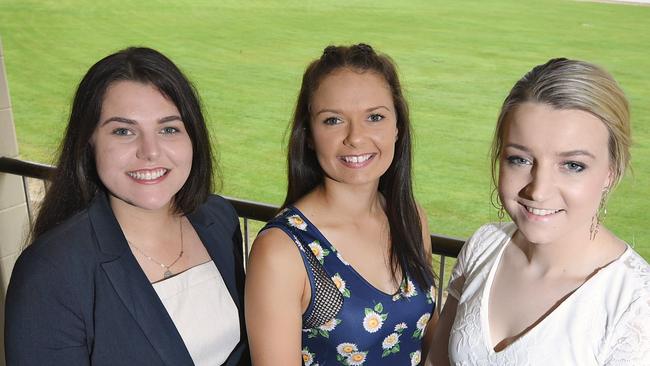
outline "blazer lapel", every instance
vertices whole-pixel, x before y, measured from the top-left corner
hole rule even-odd
[[[180,335],[176,329],[164,306],[131,252],[119,225],[113,214],[105,195],[99,193],[89,209],[89,215],[100,251],[106,254],[106,259],[101,265],[119,297],[152,346],[158,353],[165,364],[170,366],[185,365],[194,365]]]

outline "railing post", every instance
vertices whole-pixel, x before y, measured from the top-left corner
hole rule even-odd
[[[443,304],[442,303],[443,292],[444,286],[445,261],[446,256],[442,255],[440,255],[439,277],[439,280],[437,292],[437,306],[439,313],[442,309],[441,308]]]
[[[244,229],[244,235],[243,233],[244,241],[244,268],[246,269],[247,262],[249,255],[250,248],[249,243],[249,233],[248,218],[244,217],[243,219]]]

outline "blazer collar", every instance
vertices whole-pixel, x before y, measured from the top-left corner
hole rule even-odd
[[[111,208],[106,194],[98,193],[89,207],[89,217],[99,249],[105,256],[101,265],[119,297],[140,327],[165,364],[171,366],[193,365],[193,361],[179,333],[155,291],[130,250],[127,241]],[[242,337],[246,337],[243,318],[243,290],[237,281],[237,274],[241,269],[236,265],[235,244],[240,242],[241,235],[236,222],[233,227],[225,217],[222,223],[215,214],[209,214],[204,204],[195,212],[187,216],[221,275],[228,291],[239,311],[242,330]],[[239,347],[247,342],[242,338]]]
[[[168,366],[185,365],[193,365],[193,361],[172,321],[154,289],[129,249],[124,235],[111,209],[106,195],[99,192],[89,208],[89,219],[96,235],[95,239],[100,249],[106,256],[101,265],[119,297],[140,327],[152,346],[158,353],[163,362]]]

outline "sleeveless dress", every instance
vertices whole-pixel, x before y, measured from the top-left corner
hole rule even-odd
[[[397,294],[386,294],[370,284],[350,265],[341,256],[336,249],[296,207],[288,207],[268,223],[262,230],[275,227],[284,231],[296,244],[302,257],[309,278],[311,289],[311,298],[309,306],[303,315],[302,354],[304,366],[357,365],[389,365],[394,366],[407,365],[419,365],[421,360],[421,341],[426,326],[435,307],[433,286],[425,290],[416,285],[408,276]]]

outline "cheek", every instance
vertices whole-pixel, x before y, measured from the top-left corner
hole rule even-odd
[[[565,195],[565,199],[572,202],[575,207],[583,207],[586,212],[590,213],[595,212],[600,202],[603,193],[602,186],[596,182],[590,182],[587,184],[579,184],[569,185],[564,189]]]
[[[518,181],[522,179],[510,169],[501,165],[500,166],[498,176],[498,185],[497,189],[502,202],[505,202],[504,198],[516,195],[521,188],[516,189],[524,183],[518,183]]]

